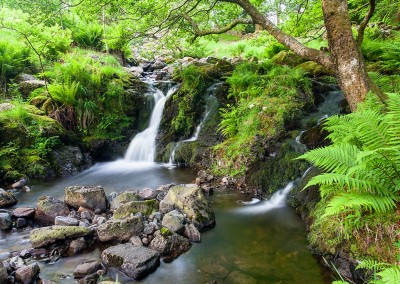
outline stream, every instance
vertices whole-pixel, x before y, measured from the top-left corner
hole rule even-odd
[[[113,269],[103,279],[117,279],[121,283],[206,283],[214,280],[220,283],[330,283],[330,278],[326,276],[317,260],[313,257],[308,249],[307,234],[304,224],[292,208],[288,207],[284,201],[293,183],[289,183],[287,187],[275,195],[268,201],[251,200],[251,197],[231,192],[217,192],[208,198],[215,212],[217,223],[215,227],[203,233],[201,243],[195,243],[190,250],[170,263],[161,262],[160,267],[154,272],[140,281],[130,281]],[[31,191],[18,193],[16,197],[19,201],[15,207],[29,206],[34,207],[38,198],[43,195],[49,195],[63,200],[65,186],[78,185],[102,185],[107,193],[124,191],[128,189],[139,190],[146,187],[155,188],[161,185],[171,183],[193,183],[197,174],[192,170],[174,167],[169,164],[154,163],[155,139],[166,99],[173,94],[174,88],[164,95],[159,89],[154,92],[155,108],[148,128],[137,135],[133,140],[124,158],[113,162],[99,163],[87,170],[75,176],[47,181],[38,181],[30,183]],[[86,260],[93,259],[100,259],[101,247],[97,246],[86,253],[71,257],[62,258],[52,264],[39,262],[42,279],[51,280],[57,283],[77,283],[73,277],[73,272],[77,265]],[[21,250],[30,248],[29,235],[30,227],[7,232],[0,231],[0,260],[5,260]],[[196,139],[201,126],[195,134]],[[203,120],[207,118],[207,111]]]

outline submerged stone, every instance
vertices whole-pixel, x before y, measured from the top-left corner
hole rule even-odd
[[[101,258],[104,265],[108,268],[117,268],[128,276],[134,279],[137,279],[145,276],[151,272],[156,269],[159,264],[160,255],[157,251],[141,246],[135,246],[129,243],[126,243],[111,247],[103,251]]]

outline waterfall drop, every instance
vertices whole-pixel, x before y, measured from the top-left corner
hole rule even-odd
[[[152,112],[150,122],[148,128],[141,132],[137,134],[131,142],[126,152],[124,159],[127,162],[154,162],[156,147],[156,138],[161,120],[165,104],[167,100],[177,89],[177,87],[173,87],[169,90],[165,96],[162,91],[155,87],[150,85],[152,90],[152,94],[155,102],[155,106]]]

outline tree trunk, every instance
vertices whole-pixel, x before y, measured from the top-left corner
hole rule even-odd
[[[348,13],[346,0],[323,0],[322,3],[325,25],[327,32],[328,41],[331,58],[335,67],[335,72],[340,86],[343,91],[352,111],[356,110],[357,104],[364,101],[367,93],[371,90],[372,86],[371,81],[367,73],[362,55],[359,47],[354,39],[352,32],[350,19]]]
[[[254,22],[260,25],[285,46],[297,54],[306,59],[314,61],[322,65],[329,70],[333,71],[352,111],[355,111],[358,103],[363,102],[368,92],[372,90],[379,95],[382,95],[381,91],[372,82],[368,75],[360,49],[353,37],[350,20],[347,7],[347,0],[322,0],[325,25],[327,32],[330,54],[325,53],[315,49],[309,48],[299,42],[293,37],[285,33],[277,27],[248,0],[222,0],[220,1],[234,3],[242,7],[251,17]]]

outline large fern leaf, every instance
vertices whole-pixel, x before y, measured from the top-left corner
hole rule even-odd
[[[399,197],[393,194],[389,196],[381,196],[373,194],[363,193],[357,193],[349,192],[347,193],[341,193],[333,197],[328,203],[327,207],[323,216],[326,217],[326,216],[337,215],[343,211],[352,210],[366,210],[371,212],[373,211],[383,213],[396,208],[396,203],[399,199]]]
[[[328,172],[334,172],[340,174],[344,174],[352,167],[356,165],[356,158],[360,150],[356,146],[349,144],[344,143],[329,146],[328,147],[315,149],[307,152],[298,158],[301,159],[305,159],[312,163],[316,166],[321,168]]]
[[[381,278],[379,283],[390,284],[396,284],[400,283],[400,267],[398,266],[393,266],[389,268],[387,268],[385,269],[376,274],[377,275]]]

